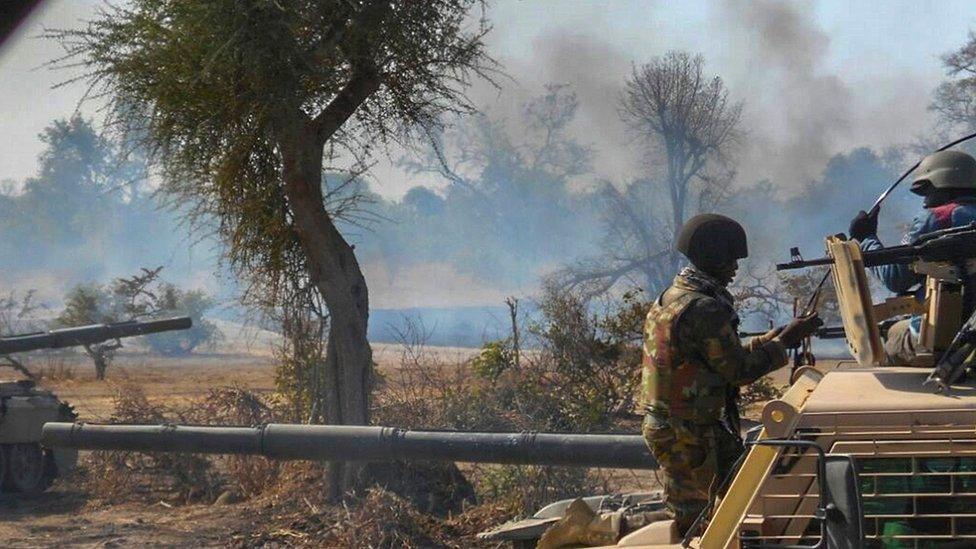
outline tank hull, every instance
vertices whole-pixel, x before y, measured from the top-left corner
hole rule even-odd
[[[46,489],[57,476],[74,468],[77,460],[77,451],[69,448],[43,449],[40,445],[42,427],[46,422],[72,420],[76,417],[71,407],[61,401],[51,392],[36,388],[32,380],[20,381],[0,382],[0,491],[7,492],[38,493]]]

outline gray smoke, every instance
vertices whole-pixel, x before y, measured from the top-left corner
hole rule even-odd
[[[571,128],[571,135],[581,143],[593,149],[595,173],[579,183],[585,185],[595,178],[607,178],[621,181],[637,176],[641,167],[637,150],[633,147],[618,114],[619,95],[625,78],[631,71],[631,56],[605,39],[580,31],[569,29],[558,29],[537,36],[532,42],[531,56],[495,55],[508,76],[499,80],[500,90],[483,83],[477,83],[471,95],[478,107],[494,118],[503,118],[516,129],[522,116],[521,106],[524,102],[540,95],[548,84],[567,85],[579,98],[579,109]]]
[[[740,65],[752,76],[737,83],[735,93],[746,99],[747,121],[754,125],[747,157],[743,163],[743,177],[765,176],[775,181],[808,180],[816,176],[836,149],[836,144],[848,135],[851,122],[851,91],[839,77],[823,71],[823,62],[829,47],[829,39],[797,5],[767,0],[754,1],[728,0],[719,5],[715,16],[727,22],[733,51],[738,52]]]
[[[917,74],[863,74],[855,68],[841,73],[830,64],[831,42],[825,31],[818,26],[809,4],[771,0],[725,0],[712,12],[713,24],[728,43],[727,56],[717,59],[718,72],[726,79],[733,93],[745,101],[744,121],[750,133],[749,144],[740,163],[740,181],[747,183],[768,179],[789,194],[797,192],[809,181],[821,175],[830,157],[860,146],[884,147],[909,142],[931,127],[931,118],[927,112],[932,84]]]

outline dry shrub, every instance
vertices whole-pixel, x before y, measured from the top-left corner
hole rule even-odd
[[[223,388],[212,390],[203,400],[198,408],[196,423],[251,426],[269,423],[276,419],[276,411],[260,397],[254,393],[240,388]],[[239,493],[245,496],[251,496],[261,493],[276,483],[281,463],[263,457],[247,456],[222,456],[218,458],[227,472],[228,480]]]
[[[446,516],[464,511],[465,507],[476,503],[475,490],[466,477],[454,463],[418,462],[368,463],[362,472],[364,482],[358,489],[363,490],[374,486],[389,491],[408,501],[419,511],[438,516]]]
[[[530,466],[497,466],[480,467],[478,474],[472,476],[475,480],[478,493],[484,500],[500,506],[511,515],[521,515],[534,512],[546,505],[555,501],[587,495],[611,493],[612,489],[610,485],[611,476],[608,471],[566,467]]]
[[[173,503],[210,502],[227,489],[235,490],[243,495],[252,496],[273,485],[278,475],[279,464],[265,458],[244,456],[211,456],[175,453],[145,453],[106,451],[92,453],[86,463],[85,483],[93,494],[107,500],[131,499],[152,500],[167,500]],[[237,388],[213,389],[204,397],[168,406],[150,401],[138,384],[122,384],[116,388],[111,423],[159,424],[168,423],[254,425],[270,421],[273,417],[272,409],[253,393]]]
[[[74,364],[68,361],[65,356],[59,354],[46,356],[43,361],[37,367],[33,369],[35,377],[38,381],[56,382],[73,380],[76,379]]]
[[[91,454],[87,460],[85,480],[89,491],[99,498],[115,501],[122,499],[165,500],[175,503],[187,503],[197,501],[212,501],[219,492],[221,480],[214,470],[212,460],[197,455],[170,453],[143,454],[139,453],[114,451],[99,451]],[[114,399],[115,412],[109,421],[123,423],[157,424],[170,421],[166,408],[150,402],[141,388],[133,384],[125,384],[118,387]]]
[[[377,423],[403,427],[495,431],[600,432],[637,430],[636,418],[630,414],[634,385],[639,375],[639,342],[643,315],[637,294],[629,295],[623,304],[602,316],[591,314],[583,300],[550,290],[541,304],[545,322],[531,327],[529,334],[535,338],[534,350],[516,352],[514,338],[486,343],[480,354],[467,363],[447,363],[426,347],[428,334],[420,324],[407,322],[400,336],[400,366],[387,373],[375,397],[373,416]],[[508,466],[485,466],[466,469],[466,475],[475,486],[480,501],[515,514],[525,514],[555,500],[584,494],[609,492],[609,472],[571,468]]]
[[[467,547],[458,538],[457,534],[444,524],[416,510],[410,503],[390,492],[379,489],[371,489],[354,505],[344,507],[337,517],[335,526],[324,539],[319,540],[323,546],[342,547],[401,548]]]
[[[449,363],[430,352],[422,327],[409,323],[400,338],[401,349],[398,367],[383,377],[374,396],[373,421],[378,424],[409,428],[480,430],[513,430],[519,421],[517,412],[505,405],[510,400],[501,398],[494,382],[473,374],[470,365],[461,362]]]
[[[261,528],[250,533],[242,545],[250,547],[261,546],[360,547],[380,548],[421,547],[426,548],[497,547],[497,543],[490,544],[478,541],[475,534],[502,522],[509,516],[506,510],[496,505],[467,506],[463,512],[443,517],[426,514],[405,498],[382,488],[371,488],[349,498],[341,505],[334,505],[324,501],[324,491],[319,483],[321,476],[314,466],[307,464],[296,464],[287,466],[283,472],[281,489],[264,497],[255,521]]]

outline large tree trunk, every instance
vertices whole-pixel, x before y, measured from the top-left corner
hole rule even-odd
[[[330,424],[367,425],[369,418],[369,396],[372,367],[372,351],[367,339],[368,305],[367,286],[352,247],[341,235],[324,207],[321,180],[324,140],[311,124],[304,121],[293,125],[281,141],[285,193],[292,211],[300,240],[308,260],[311,280],[323,297],[330,316],[330,321],[325,369],[325,405],[324,416]],[[359,469],[350,465],[330,464],[330,496],[339,497],[351,487]]]

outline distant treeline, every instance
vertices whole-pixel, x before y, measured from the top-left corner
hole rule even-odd
[[[42,300],[58,298],[74,284],[101,283],[135,271],[144,266],[167,265],[167,275],[179,283],[194,282],[194,271],[213,273],[216,269],[212,242],[203,233],[192,237],[181,222],[176,211],[160,207],[147,176],[145,159],[139,150],[103,138],[87,120],[77,116],[69,120],[56,120],[39,135],[46,147],[40,155],[37,174],[23,181],[4,180],[0,195],[0,255],[3,259],[1,286],[17,285],[20,290],[37,289]]]
[[[378,196],[362,179],[343,186],[334,175],[324,178],[338,200],[355,193],[359,210],[350,212],[344,225],[364,263],[383,262],[394,275],[398,269],[431,262],[446,263],[494,288],[536,288],[540,277],[613,244],[607,233],[607,206],[596,175],[602,171],[588,149],[564,131],[575,114],[575,98],[564,88],[553,88],[524,110],[530,118],[516,124],[486,115],[476,116],[405,159],[404,165],[431,184],[415,186],[399,199]],[[102,282],[146,265],[166,265],[170,278],[179,283],[190,271],[215,272],[218,268],[212,240],[190,233],[176,210],[161,208],[151,189],[143,156],[102,138],[83,118],[54,121],[41,136],[47,146],[39,159],[39,173],[23,182],[7,181],[0,195],[0,254],[4,259],[4,282],[31,286],[58,285],[56,296],[76,283]],[[720,209],[742,221],[749,231],[754,270],[786,257],[790,246],[799,245],[806,256],[820,255],[824,235],[846,231],[848,220],[859,209],[866,209],[908,160],[893,152],[881,154],[863,147],[834,157],[820,179],[799,184],[800,192],[781,190],[798,188],[797,182],[765,182],[737,186]],[[893,244],[921,203],[915,196],[902,191],[889,200],[882,214],[882,237]],[[482,324],[467,312],[455,316],[479,338],[493,321],[487,313]],[[446,331],[443,344],[455,339],[461,326],[431,318],[427,328]],[[384,339],[394,312],[385,311],[376,315],[371,332]]]

